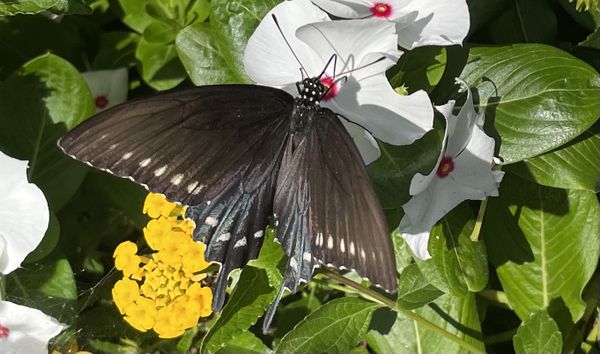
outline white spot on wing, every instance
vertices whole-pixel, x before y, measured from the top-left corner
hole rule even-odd
[[[229,233],[223,233],[225,234],[221,234],[217,239],[217,242],[222,242],[229,241],[231,234]]]
[[[263,237],[264,231],[262,230],[258,230],[260,231],[255,232],[253,236],[254,236],[255,239],[259,239],[259,238]]]
[[[177,174],[171,178],[171,182],[172,184],[177,186],[180,185],[183,179],[184,175],[182,174]]]
[[[328,235],[327,244],[327,248],[331,250],[332,248],[333,250],[334,244],[334,243],[332,235]]]
[[[127,160],[134,154],[131,152],[127,152],[129,153],[125,153],[122,157],[123,160]]]
[[[312,256],[310,252],[305,252],[303,255],[303,260],[307,262],[313,261],[312,260]]]
[[[147,158],[139,162],[139,166],[142,167],[147,167],[151,162],[151,158]]]
[[[361,248],[360,252],[360,256],[364,261],[366,258],[366,254],[363,248],[362,250]]]
[[[187,189],[188,193],[192,193],[196,188],[198,184],[198,182],[197,181],[190,183],[187,187]]]
[[[291,257],[290,260],[290,267],[295,271],[297,271],[297,262],[295,258],[296,257]]]
[[[247,245],[247,242],[246,237],[244,237],[240,239],[235,243],[234,248],[239,248]]]
[[[154,171],[154,175],[157,177],[159,177],[164,174],[167,170],[168,169],[168,165],[165,165],[159,168]]]
[[[317,233],[316,245],[320,247],[323,245],[323,235],[320,231],[319,233]]]
[[[218,225],[218,219],[210,216],[206,218],[204,223],[212,227],[214,227]]]
[[[340,239],[340,249],[342,253],[345,253],[346,249],[345,245],[345,241],[344,239]]]
[[[200,186],[194,189],[191,193],[193,195],[197,195],[207,186],[205,185],[200,185]]]
[[[354,241],[350,241],[349,247],[350,253],[353,257],[355,254],[355,246]]]

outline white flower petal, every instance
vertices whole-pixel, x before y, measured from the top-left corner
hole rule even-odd
[[[368,165],[376,160],[380,157],[381,153],[378,145],[376,141],[370,133],[359,126],[348,122],[343,119],[339,119],[345,127],[360,152],[365,165]]]
[[[95,100],[97,112],[101,111],[118,104],[126,101],[129,86],[128,77],[128,73],[126,67],[113,70],[106,70],[83,72],[82,75],[88,84],[93,97]],[[106,97],[105,106],[101,97]]]
[[[68,326],[60,323],[54,318],[45,314],[39,310],[5,301],[0,301],[0,323],[9,329],[8,337],[0,339],[0,353],[11,354],[29,354],[48,353],[47,345],[49,340],[57,335]]]
[[[0,254],[0,273],[7,274],[18,268],[26,256],[38,246],[42,239],[48,226],[49,218],[49,210],[44,194],[36,185],[28,183],[26,174],[27,162],[14,159],[0,152],[0,191],[3,197],[0,201],[0,236],[5,244],[4,252]]]
[[[309,73],[321,72],[323,64],[318,56],[304,43],[295,36],[295,30],[304,25],[315,22],[329,21],[327,14],[316,7],[308,0],[297,0],[293,1],[285,1],[268,12],[248,41],[244,55],[244,64],[246,72],[255,82],[266,85],[280,87],[299,81],[301,77],[300,67],[293,54],[286,44],[271,15],[276,15],[279,24],[285,37],[293,50]]]
[[[483,114],[479,114],[474,110],[473,98],[470,90],[467,90],[468,94],[465,102],[456,116],[443,113],[446,119],[447,128],[446,128],[449,138],[447,142],[445,155],[456,157],[459,153],[465,149],[478,122],[483,124]]]
[[[416,257],[422,260],[426,260],[432,258],[428,250],[428,244],[430,233],[429,231],[418,231],[411,225],[408,217],[404,216],[400,223],[399,230],[401,236],[405,241]]]
[[[313,0],[314,5],[315,4],[325,11],[337,17],[344,18],[363,18],[371,15],[370,7],[365,0],[338,0],[340,1],[332,0]]]

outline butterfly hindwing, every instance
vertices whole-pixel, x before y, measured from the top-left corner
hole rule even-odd
[[[221,271],[217,280],[213,307],[217,309],[223,305],[228,274],[231,270],[245,265],[248,260],[256,257],[262,243],[264,229],[272,212],[272,204],[276,178],[289,130],[293,98],[282,90],[253,85],[227,85],[223,86],[205,86],[158,95],[154,97],[131,101],[102,112],[79,125],[60,140],[59,144],[66,153],[77,159],[121,177],[127,177],[145,186],[154,193],[163,193],[168,199],[190,206],[186,215],[196,222],[194,238],[207,244],[206,259],[221,263]]]

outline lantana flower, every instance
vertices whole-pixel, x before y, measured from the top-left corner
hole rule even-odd
[[[7,274],[18,268],[27,255],[36,248],[43,238],[48,226],[49,218],[48,204],[42,191],[35,185],[27,181],[27,168],[28,162],[12,158],[0,152],[0,210],[0,273]]]
[[[429,175],[416,174],[411,181],[410,193],[413,197],[403,206],[405,213],[398,229],[416,256],[422,259],[427,259],[431,257],[427,249],[430,230],[441,218],[464,200],[483,200],[490,196],[497,196],[499,184],[504,174],[495,168],[494,147],[495,143],[493,138],[487,136],[483,129],[484,113],[475,111],[471,93],[469,90],[466,101],[456,116],[451,113],[456,102],[452,101],[438,108],[446,119],[446,128],[442,151],[434,168]]]
[[[320,103],[322,107],[327,107],[365,128],[381,141],[398,145],[410,144],[432,128],[433,110],[427,94],[422,90],[409,95],[401,95],[394,91],[385,75],[386,70],[397,62],[401,54],[397,48],[398,36],[393,23],[375,20],[357,21],[331,21],[326,13],[317,8],[308,0],[295,0],[282,2],[267,14],[249,40],[245,52],[244,61],[246,72],[257,83],[284,89],[294,96],[298,94],[295,83],[301,80],[300,65],[294,56],[294,52],[310,78],[317,77],[325,70],[320,82],[331,89]],[[373,139],[368,137],[361,128],[346,124],[352,128],[350,132],[367,163],[378,157],[379,153]],[[271,16],[276,15],[283,34],[290,45],[290,50]],[[334,67],[333,63],[327,64],[334,54],[338,57]]]
[[[470,24],[468,7],[465,0],[334,0],[312,0],[315,4],[332,15],[342,18],[370,18],[388,21],[395,23],[398,35],[398,45],[408,50],[418,47],[428,45],[446,46],[450,45],[461,44],[468,32]]]
[[[144,204],[144,212],[153,218],[143,230],[146,242],[153,252],[148,255],[138,255],[138,246],[130,241],[123,242],[114,251],[115,267],[123,272],[123,278],[115,283],[112,292],[114,302],[127,323],[141,332],[152,330],[162,338],[172,338],[182,335],[185,330],[196,325],[201,317],[208,317],[212,312],[212,290],[208,287],[203,287],[200,282],[207,275],[201,272],[211,265],[204,258],[206,246],[192,240],[194,224],[191,220],[184,218],[185,210],[180,205],[169,202],[161,195],[150,193]]]
[[[0,301],[0,353],[11,354],[18,354],[22,353],[33,354],[44,354],[48,353],[47,345],[49,340],[59,334],[67,326],[60,323],[52,317],[45,314],[39,310],[7,301]]]
[[[104,110],[118,104],[126,101],[129,87],[128,74],[126,67],[113,70],[104,70],[83,72],[82,75],[89,87],[92,94],[97,112]]]

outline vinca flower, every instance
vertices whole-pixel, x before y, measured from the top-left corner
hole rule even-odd
[[[375,20],[359,21],[331,21],[327,15],[307,0],[296,0],[282,2],[268,13],[248,41],[244,58],[246,72],[257,83],[284,89],[294,96],[298,94],[295,83],[301,79],[300,62],[309,77],[316,77],[323,73],[320,79],[324,86],[331,88],[321,102],[321,106],[329,108],[368,130],[377,138],[388,143],[399,145],[410,144],[432,128],[433,118],[433,109],[425,91],[418,91],[410,95],[400,95],[392,88],[385,75],[387,69],[396,63],[402,53],[397,50],[398,36],[393,23]],[[368,164],[380,155],[374,139],[360,127],[351,125],[343,120]],[[277,27],[272,15],[276,16],[289,47]],[[335,53],[335,59],[329,62]]]
[[[446,46],[450,45],[461,44],[468,32],[470,24],[468,7],[465,0],[328,0],[312,0],[316,5],[334,16],[344,18],[371,18],[395,23],[398,36],[398,44],[403,48],[409,50],[417,47],[429,45]]]
[[[44,354],[48,353],[47,345],[49,340],[57,335],[68,326],[60,323],[52,317],[45,314],[39,310],[7,301],[0,301],[0,353],[7,354]]]
[[[115,283],[112,292],[114,302],[126,321],[137,330],[145,332],[151,329],[162,338],[171,338],[179,336],[187,329],[196,325],[201,317],[206,317],[211,314],[212,292],[210,288],[202,286],[200,282],[206,275],[201,273],[211,264],[204,259],[205,244],[193,241],[192,236],[194,225],[192,221],[183,217],[185,210],[181,206],[167,201],[163,196],[150,193],[146,199],[143,209],[152,219],[144,229],[145,242],[154,252],[149,255],[138,255],[138,246],[130,241],[123,242],[114,251],[115,267],[123,273],[123,278]]]
[[[435,167],[429,175],[416,174],[411,181],[410,193],[413,197],[403,206],[405,213],[398,229],[417,257],[424,259],[431,258],[427,249],[430,230],[441,218],[464,200],[483,200],[490,196],[498,196],[498,186],[504,173],[494,169],[495,162],[494,155],[494,139],[486,135],[483,130],[484,116],[483,112],[477,113],[474,108],[471,92],[468,91],[467,100],[456,116],[452,114],[455,102],[451,101],[447,104],[437,108],[446,117],[446,128],[442,151]]]
[[[27,162],[12,158],[0,152],[0,196],[0,237],[0,273],[7,274],[17,269],[28,254],[36,248],[43,238],[48,226],[49,218],[48,204],[42,191],[35,185],[27,181]]]
[[[128,73],[126,68],[120,68],[115,70],[104,70],[83,72],[82,75],[89,87],[92,94],[97,112],[104,110],[118,104],[126,101],[128,89]]]

